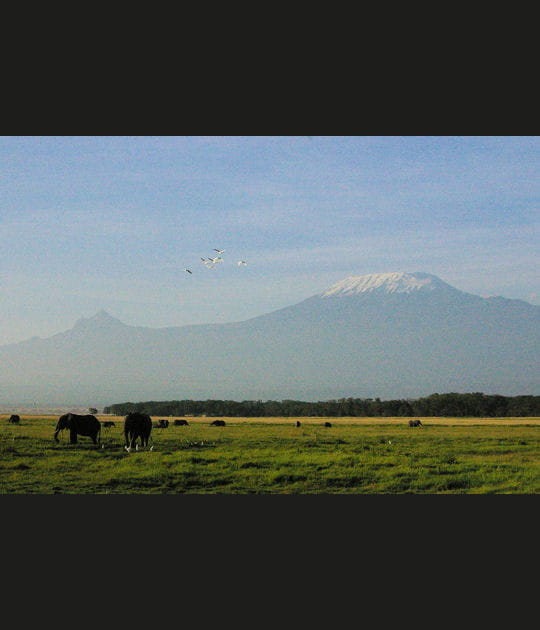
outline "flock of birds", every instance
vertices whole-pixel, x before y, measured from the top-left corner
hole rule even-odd
[[[213,251],[217,252],[217,255],[213,255],[207,258],[201,257],[200,258],[204,265],[209,269],[211,269],[218,264],[222,263],[224,259],[220,256],[226,251],[223,249],[213,248]],[[247,265],[247,262],[243,260],[236,261],[238,266],[242,266]],[[189,274],[193,274],[193,272],[187,268],[183,270]]]

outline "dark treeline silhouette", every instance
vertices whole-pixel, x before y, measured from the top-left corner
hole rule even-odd
[[[132,412],[140,412],[155,416],[199,416],[260,417],[296,416],[305,417],[330,416],[382,417],[395,416],[405,417],[426,416],[461,417],[533,417],[540,416],[540,396],[524,395],[510,397],[499,395],[488,395],[481,393],[452,393],[440,394],[436,393],[423,398],[382,401],[378,398],[343,398],[334,400],[311,402],[293,400],[269,401],[196,400],[131,402],[119,403],[104,408],[103,412],[118,415],[125,415]]]

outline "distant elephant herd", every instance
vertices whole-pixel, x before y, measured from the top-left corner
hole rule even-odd
[[[58,421],[54,434],[54,439],[58,442],[58,435],[60,431],[67,429],[70,431],[70,444],[76,444],[78,435],[90,437],[94,444],[98,444],[100,440],[101,428],[108,428],[114,426],[115,422],[105,420],[102,424],[94,415],[81,415],[73,413],[69,413],[61,416]],[[138,449],[137,439],[142,447],[147,447],[152,428],[152,421],[149,415],[143,413],[136,412],[127,414],[124,420],[125,449],[129,452],[133,449]],[[166,424],[158,423],[159,428],[167,426],[169,421],[165,420]]]
[[[60,417],[55,428],[54,439],[58,442],[58,434],[65,429],[70,430],[70,444],[77,444],[77,435],[90,437],[96,446],[100,441],[101,428],[110,428],[116,424],[110,420],[101,422],[93,415],[81,415],[73,413],[67,413]],[[129,452],[133,449],[138,450],[137,439],[142,447],[148,447],[148,442],[153,426],[151,418],[147,413],[133,412],[125,415],[124,422],[125,449]],[[166,428],[170,425],[168,419],[159,419],[154,426],[158,428]],[[423,426],[420,419],[408,420],[408,427],[414,427]],[[8,422],[15,424],[20,424],[20,415],[12,414]],[[210,426],[226,426],[226,421],[219,419],[210,422]],[[189,424],[186,419],[175,419],[174,426],[185,426]],[[323,426],[332,427],[331,422],[324,422]],[[295,426],[300,427],[301,423],[297,420]]]
[[[70,433],[70,444],[77,444],[77,435],[90,437],[96,446],[100,441],[101,428],[112,428],[116,424],[110,420],[101,422],[93,415],[81,415],[73,413],[69,413],[61,416],[58,421],[54,434],[55,441],[59,443],[58,436],[60,431],[68,429]],[[153,426],[156,428],[166,428],[170,425],[168,419],[159,419],[154,426],[148,413],[133,412],[125,416],[124,423],[125,449],[129,452],[134,449],[138,450],[138,439],[141,447],[148,447],[148,443]],[[184,426],[189,424],[186,419],[175,419],[173,425]],[[225,420],[214,420],[210,426],[226,426]]]

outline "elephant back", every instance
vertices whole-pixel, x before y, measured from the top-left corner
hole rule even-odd
[[[128,414],[127,414],[124,420],[124,427],[125,431],[132,432],[132,431],[138,434],[143,434],[151,431],[152,425],[151,417],[147,414],[138,412],[133,412]]]

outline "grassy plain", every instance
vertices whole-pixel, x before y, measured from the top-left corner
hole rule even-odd
[[[115,420],[115,427],[102,430],[100,447],[96,448],[88,438],[80,437],[77,445],[70,445],[68,432],[61,433],[59,445],[52,438],[58,416],[22,416],[20,425],[10,424],[6,415],[0,417],[0,494],[159,494],[163,493],[230,494],[355,494],[536,494],[540,492],[540,418],[422,418],[423,427],[408,428],[408,418],[298,418],[303,426],[295,427],[296,418],[225,418],[227,427],[212,427],[208,417],[188,418],[189,426],[170,426],[166,429],[152,429],[153,450],[128,453],[123,448],[123,418],[97,415],[100,419]],[[322,426],[326,419],[333,424],[330,428]]]

